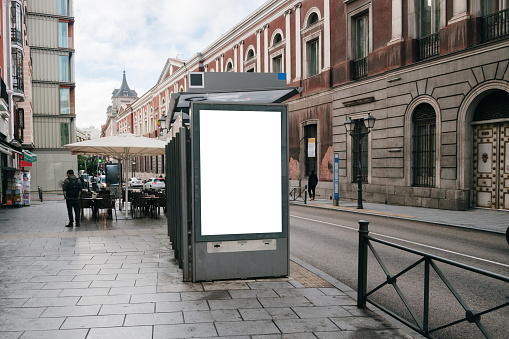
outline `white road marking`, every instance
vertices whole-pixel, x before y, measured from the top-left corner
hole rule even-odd
[[[476,260],[509,268],[509,265],[469,255],[461,253],[440,248],[411,241],[403,239],[385,235],[373,232],[370,232],[370,235],[375,235],[386,238],[400,241],[419,246],[436,250],[456,255],[465,257]],[[328,222],[292,215],[290,217],[306,220],[319,223],[330,225],[337,227],[343,228],[357,232],[359,228],[355,228]]]

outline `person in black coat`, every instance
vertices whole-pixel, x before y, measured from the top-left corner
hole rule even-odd
[[[318,178],[314,171],[313,169],[308,179],[308,188],[310,199],[310,200],[314,200],[315,196],[315,189],[318,183]]]

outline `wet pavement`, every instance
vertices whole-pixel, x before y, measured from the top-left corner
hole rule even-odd
[[[400,329],[385,317],[367,309],[358,308],[353,298],[354,292],[339,282],[296,258],[290,262],[290,277],[277,279],[239,280],[196,283],[184,283],[167,235],[166,217],[124,220],[120,211],[118,221],[108,219],[102,214],[95,222],[87,211],[79,228],[65,228],[67,213],[63,197],[59,195],[45,195],[45,202],[33,201],[31,206],[20,208],[0,208],[0,338],[207,338],[410,338],[411,331]]]

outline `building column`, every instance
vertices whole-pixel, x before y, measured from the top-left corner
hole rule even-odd
[[[267,73],[269,72],[269,63],[270,65],[269,56],[269,41],[268,32],[269,24],[265,24],[263,28],[264,32],[264,72]]]
[[[402,0],[392,0],[392,38],[388,44],[392,44],[404,41],[403,40],[403,25],[402,14],[403,16]]]
[[[238,72],[238,68],[237,67],[238,63],[238,59],[237,54],[238,44],[236,44],[233,46],[234,56],[234,72]]]
[[[453,0],[453,17],[450,19],[448,24],[453,24],[453,23],[467,19],[470,17],[468,13],[467,0]]]
[[[215,72],[219,72],[219,57],[217,57],[215,58],[216,64]]]
[[[295,14],[295,29],[296,51],[296,72],[294,81],[301,80],[302,74],[302,66],[301,37],[301,33],[300,35],[301,27],[301,11],[302,3],[299,3],[294,6]]]
[[[291,26],[290,17],[292,10],[290,9],[284,13],[284,15],[286,19],[286,30],[285,34],[286,38],[286,46],[285,50],[286,60],[286,69],[287,83],[291,82],[291,55],[292,57],[291,50]]]
[[[330,69],[331,63],[330,59],[331,53],[331,29],[330,6],[330,0],[324,0],[324,62],[323,69],[326,70]]]
[[[261,40],[260,32],[261,34],[261,29],[257,29],[256,31],[257,47],[257,55],[256,68],[256,72],[261,72],[261,43],[260,38]]]
[[[220,58],[221,62],[220,69],[221,67],[221,72],[224,72],[224,54],[221,54]]]
[[[244,55],[243,50],[244,46],[244,42],[243,40],[239,42],[240,50],[240,72],[244,72]]]

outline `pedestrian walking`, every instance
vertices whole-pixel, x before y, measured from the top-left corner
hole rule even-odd
[[[63,186],[64,197],[66,200],[67,211],[68,211],[69,222],[65,227],[73,227],[74,218],[73,217],[73,209],[76,222],[76,227],[80,227],[80,207],[81,181],[74,175],[74,171],[70,168],[67,172],[67,177],[64,181]]]
[[[315,196],[315,189],[318,183],[318,178],[314,171],[313,169],[308,179],[308,188],[310,199],[310,200],[314,200]]]

